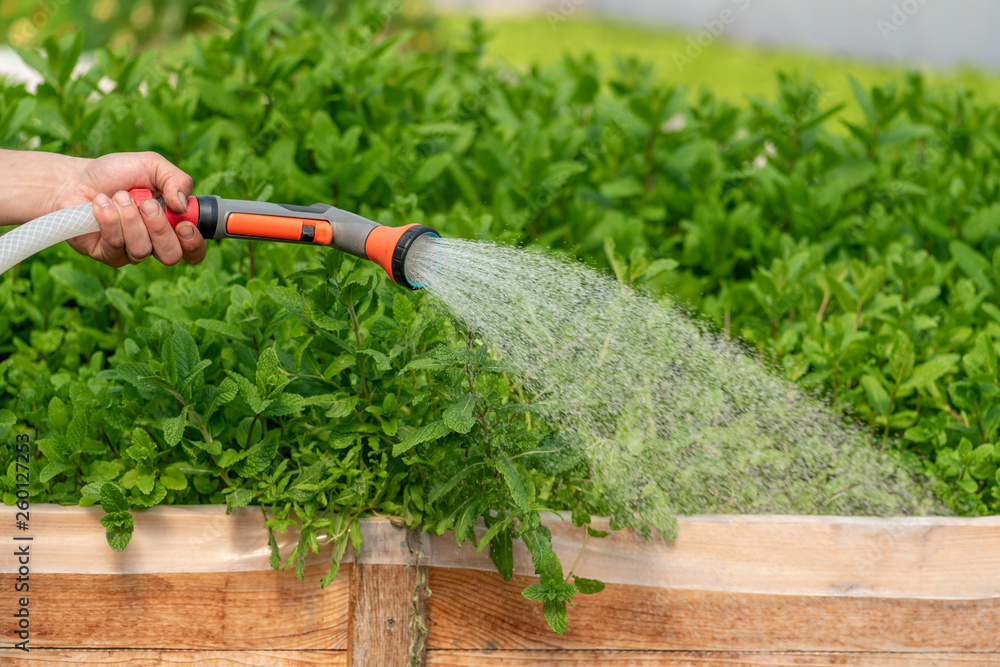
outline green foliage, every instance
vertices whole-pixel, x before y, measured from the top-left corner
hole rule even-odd
[[[146,55],[99,49],[91,72],[72,78],[80,41],[69,34],[34,61],[46,80],[34,94],[0,83],[1,144],[93,156],[116,151],[155,150],[175,161],[195,178],[196,193],[296,203],[326,201],[388,224],[426,223],[449,235],[542,245],[610,269],[624,283],[666,293],[731,336],[740,336],[785,375],[867,421],[916,473],[926,473],[949,508],[967,516],[1000,510],[996,340],[1000,332],[1000,310],[994,304],[1000,272],[1000,231],[995,227],[998,178],[990,167],[1000,153],[997,114],[965,94],[926,88],[919,76],[873,90],[853,86],[865,119],[828,131],[839,111],[811,84],[781,76],[777,98],[735,107],[704,93],[692,105],[684,90],[662,85],[639,62],[625,61],[609,74],[585,57],[516,75],[483,63],[483,31],[474,23],[467,46],[424,54],[405,32],[393,32],[386,9],[351,3],[344,16],[289,9],[267,16],[246,3],[234,13],[202,12],[222,24],[214,36],[188,38],[184,60],[168,70]],[[213,246],[201,267],[99,266],[63,247],[46,251],[0,277],[0,408],[0,430],[10,430],[8,413],[37,430],[32,499],[104,507],[109,544],[123,550],[132,534],[132,508],[191,503],[259,504],[268,514],[273,566],[302,569],[323,538],[333,544],[332,581],[348,545],[360,541],[357,518],[376,513],[486,549],[504,578],[513,576],[513,538],[526,544],[541,582],[527,590],[555,631],[565,631],[567,599],[599,590],[600,583],[565,575],[538,514],[545,509],[574,509],[573,521],[595,537],[588,515],[629,516],[593,490],[585,464],[561,452],[551,425],[539,421],[502,365],[418,294],[402,293],[369,264],[313,248],[229,241]],[[273,534],[295,525],[302,535],[292,552],[278,555]],[[14,479],[12,454],[2,450],[0,486],[10,504]],[[111,93],[97,87],[103,76],[116,83]]]
[[[175,38],[185,30],[198,26],[200,22],[197,13],[192,10],[199,0],[139,0],[135,2],[119,2],[115,0],[99,0],[92,2],[71,2],[63,0],[40,2],[33,0],[11,0],[4,5],[3,15],[0,19],[0,29],[5,37],[5,42],[17,47],[34,49],[44,45],[46,39],[53,36],[58,38],[70,31],[80,31],[84,48],[88,50],[111,44],[117,45],[126,44],[137,47]]]

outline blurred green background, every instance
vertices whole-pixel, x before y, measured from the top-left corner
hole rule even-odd
[[[665,28],[651,28],[589,16],[583,10],[555,23],[543,14],[481,16],[486,31],[490,36],[486,54],[522,71],[534,64],[548,64],[570,54],[577,56],[590,53],[600,64],[611,64],[617,59],[634,58],[653,65],[663,81],[687,85],[694,91],[709,86],[718,97],[738,103],[748,96],[771,96],[776,72],[807,73],[824,90],[831,105],[852,100],[846,71],[867,86],[886,84],[908,71],[921,71],[929,84],[947,84],[975,90],[980,100],[1000,103],[1000,75],[976,67],[934,68],[902,63],[879,63],[863,59],[829,56],[789,49],[766,49],[720,38],[689,63],[678,66],[675,54],[684,54],[690,34]],[[58,36],[79,28],[83,33],[85,50],[107,45],[116,50],[126,43],[135,50],[156,49],[160,58],[168,59],[179,49],[184,33],[211,31],[212,25],[195,6],[199,0],[0,0],[0,39],[5,46],[38,47],[48,35]],[[436,12],[427,0],[391,0],[384,5],[397,25],[415,30],[419,47],[431,51],[444,42],[456,43],[468,30],[471,14],[459,12]],[[298,4],[315,7],[346,4],[345,0],[301,0]],[[277,8],[291,3],[275,0],[263,0],[262,8]],[[231,0],[218,0],[210,6],[225,14]]]

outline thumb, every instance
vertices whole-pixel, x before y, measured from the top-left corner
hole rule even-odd
[[[189,175],[155,152],[144,153],[143,167],[153,188],[161,193],[168,208],[177,213],[185,213],[187,206],[187,200],[193,189],[193,180]]]

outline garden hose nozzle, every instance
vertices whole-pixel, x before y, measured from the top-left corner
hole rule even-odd
[[[262,240],[330,246],[361,258],[373,261],[384,269],[395,283],[412,290],[421,288],[408,279],[406,273],[406,257],[415,240],[424,235],[440,236],[437,231],[425,225],[413,224],[400,227],[387,227],[355,214],[324,204],[304,206],[226,199],[213,195],[188,197],[186,213],[177,214],[164,207],[169,222],[174,226],[183,220],[194,223],[205,239],[234,238],[252,240]],[[147,189],[134,189],[130,192],[137,206],[154,195]]]

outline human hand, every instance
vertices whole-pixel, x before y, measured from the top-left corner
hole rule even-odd
[[[71,177],[56,197],[52,211],[93,201],[94,215],[101,230],[70,239],[68,244],[82,254],[114,267],[140,262],[152,255],[165,265],[174,265],[183,259],[192,264],[200,263],[205,257],[207,243],[194,225],[184,220],[172,228],[163,209],[155,199],[146,200],[138,208],[127,191],[134,188],[149,188],[157,196],[162,195],[167,206],[176,213],[183,213],[193,186],[192,178],[155,152],[109,154],[96,159],[75,161],[75,176]]]

